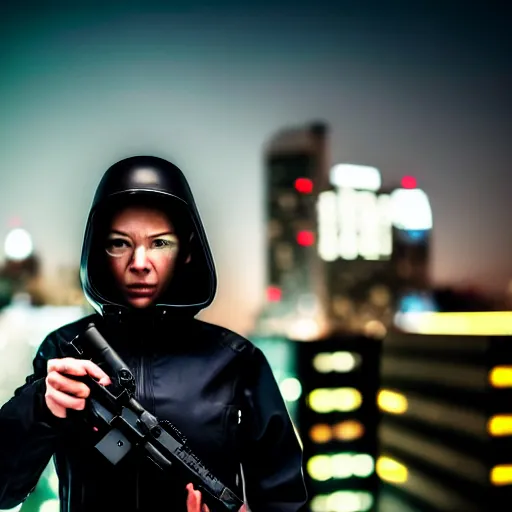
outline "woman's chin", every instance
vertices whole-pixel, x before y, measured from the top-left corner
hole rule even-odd
[[[133,307],[137,309],[143,309],[148,307],[152,305],[153,301],[153,298],[149,297],[130,297],[128,300],[129,304]]]

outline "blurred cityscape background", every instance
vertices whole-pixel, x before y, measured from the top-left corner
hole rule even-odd
[[[200,316],[243,333],[266,353],[302,442],[310,512],[484,512],[497,509],[512,496],[512,268],[512,240],[504,227],[509,205],[510,66],[508,26],[498,9],[476,4],[460,9],[357,7],[348,3],[280,6],[263,2],[240,5],[225,1],[215,5],[147,2],[60,5],[25,4],[3,8],[0,59],[2,64],[0,142],[0,403],[4,403],[29,372],[36,349],[48,332],[90,312],[79,287],[78,264],[85,219],[98,180],[111,162],[136,154],[154,154],[178,163],[189,179],[210,239],[220,275],[216,303]],[[50,463],[34,492],[18,511],[58,511],[57,479]]]

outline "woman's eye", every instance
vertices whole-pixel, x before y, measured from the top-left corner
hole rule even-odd
[[[124,254],[131,249],[130,243],[126,240],[119,238],[111,238],[107,240],[106,247],[106,252],[113,256],[119,256]]]
[[[176,242],[172,240],[162,239],[157,239],[153,241],[154,247],[159,248],[171,248],[176,246]]]

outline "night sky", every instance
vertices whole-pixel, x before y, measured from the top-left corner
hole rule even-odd
[[[395,185],[403,174],[413,174],[431,199],[434,215],[432,277],[437,284],[472,282],[488,290],[504,290],[512,274],[512,236],[507,228],[512,177],[510,165],[511,108],[510,19],[490,2],[442,2],[443,8],[422,9],[411,2],[376,2],[377,8],[365,2],[288,2],[273,6],[271,2],[165,2],[165,7],[149,1],[109,3],[45,2],[45,8],[19,1],[16,8],[0,8],[0,239],[4,238],[12,218],[17,216],[32,233],[48,272],[78,262],[85,219],[97,182],[106,168],[118,159],[135,154],[152,154],[172,160],[183,168],[190,181],[211,242],[219,272],[219,296],[205,317],[242,331],[249,329],[260,306],[265,278],[264,261],[262,146],[281,127],[323,118],[332,125],[332,161],[376,165],[382,172],[384,184]]]

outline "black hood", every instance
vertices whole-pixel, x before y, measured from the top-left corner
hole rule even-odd
[[[186,254],[192,256],[187,264],[184,257],[179,258],[170,287],[150,310],[159,314],[193,316],[212,303],[216,292],[216,271],[208,240],[190,188],[182,172],[177,166],[163,159],[150,156],[136,156],[119,161],[108,169],[98,185],[87,221],[81,257],[80,276],[82,287],[89,302],[103,316],[114,316],[120,319],[130,313],[135,313],[134,309],[124,304],[117,294],[107,267],[103,246],[112,214],[123,206],[140,202],[161,208],[166,211],[177,229],[178,236]]]

